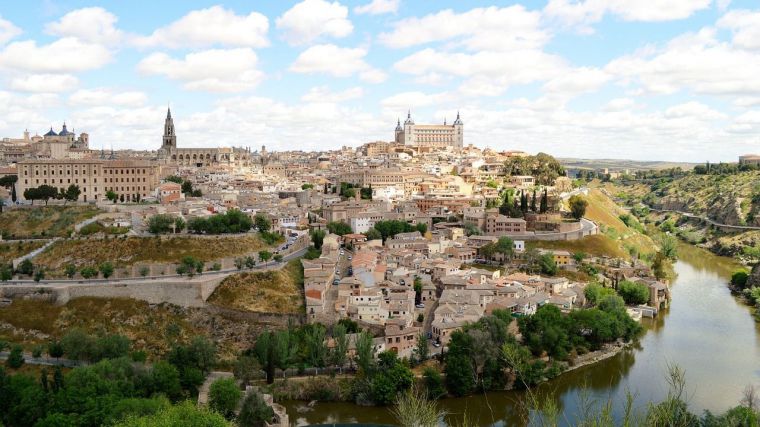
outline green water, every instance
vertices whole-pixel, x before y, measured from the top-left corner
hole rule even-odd
[[[539,393],[547,393],[558,401],[566,425],[573,425],[582,393],[597,401],[611,399],[622,404],[626,389],[637,393],[636,407],[643,409],[647,401],[661,399],[668,391],[663,375],[669,362],[677,364],[687,372],[688,403],[693,412],[700,413],[704,410],[723,411],[739,402],[746,384],[760,385],[760,328],[751,315],[751,310],[733,297],[725,284],[736,266],[732,261],[684,244],[679,249],[680,258],[674,267],[678,276],[672,286],[673,301],[670,308],[654,320],[645,319],[646,333],[635,347],[597,364],[567,373],[541,387]],[[462,398],[441,400],[441,407],[449,413],[444,423],[459,424],[465,412],[469,420],[480,426],[522,426],[528,417],[525,392],[493,392]],[[363,407],[345,403],[319,403],[308,409],[304,402],[287,402],[287,407],[291,422],[299,425],[345,423],[393,424],[394,420],[387,408]]]

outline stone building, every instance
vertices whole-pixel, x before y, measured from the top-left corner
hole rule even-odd
[[[38,187],[42,185],[49,185],[59,189],[66,190],[71,184],[79,186],[81,192],[79,197],[80,201],[95,201],[105,199],[106,192],[113,191],[119,196],[123,195],[126,202],[152,196],[159,183],[159,166],[153,162],[140,160],[107,160],[87,159],[69,160],[26,160],[19,162],[17,168],[18,172],[17,193],[22,200],[25,189]]]
[[[165,121],[164,131],[161,148],[158,151],[158,157],[162,162],[171,166],[182,167],[196,167],[221,166],[225,165],[230,166],[245,166],[250,164],[251,158],[250,148],[230,147],[200,148],[177,148],[177,137],[170,109],[168,109]]]
[[[395,142],[407,146],[415,147],[419,152],[432,151],[435,149],[443,149],[449,147],[460,150],[463,146],[463,123],[458,112],[455,121],[449,126],[444,119],[443,125],[417,125],[414,122],[409,111],[407,118],[402,125],[399,118],[395,131]]]

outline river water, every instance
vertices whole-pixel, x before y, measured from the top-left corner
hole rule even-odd
[[[666,396],[668,388],[665,379],[668,364],[676,364],[686,371],[688,402],[691,410],[697,414],[705,410],[721,412],[739,403],[744,389],[749,383],[760,387],[760,327],[751,316],[751,309],[735,299],[725,284],[736,266],[731,260],[682,244],[679,248],[679,258],[674,267],[678,276],[672,285],[672,306],[655,320],[645,319],[646,332],[635,346],[610,359],[565,374],[539,387],[539,393],[548,393],[559,405],[565,425],[573,425],[583,398],[601,402],[612,398],[617,414],[621,411],[627,389],[636,394],[636,408],[644,410],[648,401],[659,400]],[[469,422],[481,426],[524,426],[528,417],[525,391],[493,392],[462,398],[442,399],[439,404],[449,414],[444,421],[448,424],[461,424],[465,412]],[[347,403],[324,402],[307,409],[303,402],[288,402],[286,406],[291,422],[299,425],[345,423],[395,424],[387,407],[361,407]]]

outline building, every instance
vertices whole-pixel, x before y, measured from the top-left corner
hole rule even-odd
[[[105,194],[109,191],[113,191],[120,196],[124,195],[124,201],[134,201],[153,195],[160,181],[159,167],[155,162],[140,160],[106,160],[88,159],[70,160],[25,160],[18,163],[18,180],[17,185],[19,198],[23,198],[23,194],[26,189],[38,187],[42,185],[49,185],[65,191],[70,185],[78,185],[81,191],[79,201],[95,201],[105,199]]]
[[[749,165],[760,166],[760,155],[754,154],[747,154],[739,157],[739,165]]]
[[[451,147],[455,149],[461,149],[463,146],[463,123],[458,112],[455,121],[449,126],[444,119],[443,125],[419,125],[415,124],[409,110],[407,118],[403,124],[403,128],[399,118],[395,131],[395,142],[402,145],[416,148],[419,152],[429,151]]]
[[[226,147],[204,148],[177,148],[177,137],[170,109],[168,109],[165,120],[164,133],[162,139],[162,144],[158,152],[158,157],[162,162],[172,166],[183,167],[204,167],[220,165],[249,165],[251,158],[250,148]]]

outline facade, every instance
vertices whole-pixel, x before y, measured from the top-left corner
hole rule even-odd
[[[751,165],[760,166],[760,155],[754,154],[746,154],[748,155],[743,155],[739,157],[739,165]]]
[[[105,199],[106,192],[113,191],[119,196],[123,195],[125,201],[132,201],[153,195],[160,181],[159,166],[153,162],[137,160],[75,160],[26,160],[18,163],[18,180],[17,185],[19,197],[23,197],[24,190],[45,185],[49,185],[65,191],[70,185],[78,185],[81,191],[79,201],[95,201]]]
[[[249,165],[251,158],[250,149],[234,147],[196,148],[177,148],[177,137],[170,109],[168,109],[165,121],[164,132],[162,139],[162,144],[158,152],[159,159],[164,163],[174,166],[181,167],[206,167],[220,165]]]
[[[414,122],[409,111],[407,118],[403,124],[403,128],[399,118],[395,131],[394,138],[395,142],[402,145],[416,148],[420,151],[431,151],[431,149],[441,149],[449,147],[456,149],[462,149],[463,145],[463,123],[458,112],[455,121],[449,126],[444,119],[444,124],[440,125],[417,125]]]

